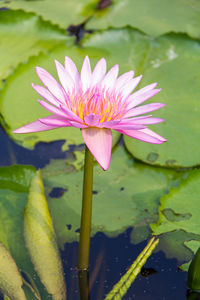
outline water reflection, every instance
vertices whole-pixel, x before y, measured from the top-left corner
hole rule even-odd
[[[79,286],[80,300],[90,300],[90,296],[89,283],[89,272],[86,270],[81,270],[78,272]]]

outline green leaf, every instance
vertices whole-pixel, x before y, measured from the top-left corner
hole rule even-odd
[[[5,189],[10,189],[17,192],[28,192],[28,190],[30,183],[30,179],[34,177],[35,173],[35,168],[32,166],[26,166],[12,165],[14,166],[6,167],[1,167],[0,170],[0,186],[4,188]]]
[[[89,21],[88,27],[98,29],[106,29],[110,27],[119,28],[127,26],[131,26],[138,29],[151,36],[158,36],[170,32],[180,32],[189,34],[192,37],[199,38],[200,32],[200,21],[198,17],[200,12],[200,2],[197,0],[192,1],[178,0],[158,1],[160,0],[114,0],[112,6],[102,12],[96,12],[96,16]]]
[[[11,254],[17,265],[19,269],[31,275],[40,292],[42,299],[49,299],[46,291],[40,282],[35,272],[26,248],[24,239],[23,230],[23,225],[24,209],[27,202],[27,198],[28,188],[31,181],[35,174],[35,168],[28,166],[13,166],[9,167],[1,167],[0,170],[0,236],[0,242],[4,244]],[[33,295],[31,297],[32,291],[25,290],[28,299],[32,299],[36,300]]]
[[[92,234],[101,231],[109,235],[114,236],[131,226],[145,226],[157,219],[157,211],[159,204],[159,198],[173,185],[177,184],[177,180],[183,174],[179,174],[172,170],[167,170],[160,168],[155,168],[139,163],[134,162],[125,152],[122,147],[118,147],[112,156],[109,170],[105,172],[96,164],[94,174],[94,186],[92,222]],[[82,188],[81,184],[83,175],[83,171],[69,173],[69,166],[65,164],[63,160],[55,160],[43,169],[43,177],[47,194],[51,193],[52,189],[58,187],[67,190],[60,199],[48,197],[48,201],[55,227],[56,234],[61,248],[68,241],[77,240],[79,235],[77,231],[80,225],[81,203],[81,192]],[[66,228],[69,223],[71,225],[71,229]]]
[[[32,180],[30,185],[30,189],[27,204],[25,208],[24,221],[24,232],[26,244],[28,250],[32,261],[37,272],[40,278],[47,290],[52,296],[54,300],[66,300],[66,291],[63,274],[62,264],[60,259],[59,252],[56,241],[56,238],[51,218],[45,196],[44,189],[42,181],[41,172],[38,170],[36,176]]]
[[[65,43],[68,39],[64,30],[60,30],[58,27],[54,26],[47,22],[43,22],[41,18],[30,13],[25,13],[21,11],[0,11],[0,41],[1,39],[0,48],[1,65],[0,70],[0,87],[2,84],[2,80],[12,73],[19,63],[24,62],[31,56],[36,55],[41,52],[46,52],[55,46],[59,43]]]
[[[188,178],[176,189],[172,189],[168,195],[165,195],[161,198],[159,210],[159,218],[157,223],[151,225],[151,229],[153,230],[153,234],[158,235],[162,234],[164,240],[165,234],[169,235],[180,230],[191,235],[190,240],[198,240],[187,242],[185,240],[185,245],[189,247],[192,251],[196,252],[199,246],[200,235],[199,212],[198,208],[199,206],[200,182],[200,174],[199,170],[194,170],[189,173]],[[174,248],[177,253],[176,245],[179,241],[179,237],[176,237]],[[167,241],[165,248],[167,252]],[[170,214],[165,213],[170,210]]]
[[[125,136],[125,144],[128,150],[137,158],[147,163],[169,167],[187,167],[199,165],[200,161],[200,157],[198,151],[200,140],[199,138],[200,126],[199,118],[200,106],[199,96],[200,92],[200,79],[199,75],[200,61],[200,43],[189,39],[185,36],[175,35],[169,35],[154,40],[150,42],[150,46],[146,53],[146,58],[140,70],[144,77],[141,87],[147,85],[151,82],[158,82],[162,90],[159,94],[150,99],[147,103],[157,102],[166,103],[166,106],[153,114],[164,119],[164,123],[149,127],[169,141],[159,145],[145,143]]]
[[[193,253],[197,253],[195,252],[199,249],[200,245],[200,241],[194,240],[188,240],[190,241],[185,241],[184,244],[187,248],[189,248]],[[188,262],[183,264],[179,267],[179,268],[184,271],[188,271],[191,261]]]
[[[23,285],[22,279],[14,260],[13,259],[8,251],[3,245],[1,242],[0,245],[0,291],[13,300],[26,300],[26,298],[24,292],[22,288],[22,283]]]
[[[200,248],[199,248],[196,253],[191,263],[190,264],[188,271],[188,277],[187,284],[188,282],[188,287],[193,290],[198,291],[200,290]]]
[[[9,2],[5,0],[1,0],[0,7],[7,7],[11,9],[16,10],[21,9],[27,12],[33,12],[38,15],[42,17],[45,21],[50,21],[54,24],[58,24],[61,28],[66,29],[69,25],[74,24],[78,24],[84,22],[93,12],[96,5],[97,1],[87,0],[76,0],[75,2],[72,0],[62,1],[64,0],[45,0],[39,1],[13,0],[9,1]],[[90,5],[91,1],[93,4]]]

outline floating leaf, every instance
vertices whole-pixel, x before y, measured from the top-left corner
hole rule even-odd
[[[179,32],[186,33],[195,38],[199,38],[200,32],[200,21],[198,17],[200,12],[200,2],[197,0],[190,1],[180,0],[170,0],[166,1],[152,0],[144,0],[140,1],[136,0],[115,0],[111,6],[107,10],[96,12],[96,16],[89,21],[88,28],[102,29],[106,29],[110,27],[121,28],[127,26],[131,26],[138,29],[151,36],[158,36],[170,32]]]
[[[5,0],[1,0],[0,7],[7,7],[11,9],[16,10],[21,9],[27,12],[33,12],[40,16],[45,20],[51,21],[52,23],[57,24],[62,28],[66,29],[69,25],[74,24],[78,24],[84,22],[93,12],[95,6],[94,1],[88,0],[76,0],[76,3],[72,0],[62,1],[64,0],[45,0],[39,1],[13,0],[9,1],[9,2]],[[94,3],[90,8],[90,4],[92,2]],[[87,7],[89,10],[84,9]]]
[[[0,288],[1,292],[5,294],[5,295],[13,300],[26,300],[26,298],[24,292],[22,288],[23,283],[22,278],[19,272],[15,262],[6,248],[0,242]]]
[[[94,173],[93,200],[92,234],[100,231],[113,236],[131,226],[139,225],[145,226],[157,219],[157,212],[160,196],[167,192],[171,185],[177,184],[177,179],[183,175],[171,170],[167,170],[160,168],[155,168],[139,163],[134,162],[125,152],[122,147],[118,147],[112,155],[110,169],[106,172],[102,171],[96,164]],[[82,188],[81,184],[83,175],[83,171],[68,173],[69,166],[65,165],[63,160],[57,160],[57,165],[54,159],[53,164],[46,166],[43,170],[43,175],[46,193],[51,195],[51,191],[57,187],[61,188],[65,191],[60,198],[51,198],[50,195],[48,201],[54,223],[57,236],[61,247],[68,241],[77,240],[79,235],[78,230],[80,225],[81,203],[81,192]],[[70,224],[70,230],[66,227]]]
[[[200,240],[200,232],[199,213],[198,209],[199,205],[200,183],[200,174],[199,170],[192,170],[187,179],[176,189],[172,189],[168,195],[165,195],[161,198],[159,210],[159,218],[157,223],[151,225],[152,230],[155,235],[163,234],[163,239],[165,233],[169,234],[179,230],[181,230],[191,235],[191,239],[196,240]],[[190,242],[185,242],[185,245],[189,245],[192,250],[196,252],[199,246],[199,242],[195,242],[195,244],[187,244]],[[171,211],[171,215],[166,214],[167,209]],[[185,216],[189,216],[189,218],[185,218]],[[179,241],[176,239],[176,243]],[[165,248],[167,249],[167,244]]]
[[[66,293],[61,260],[60,261],[59,251],[57,246],[55,234],[48,207],[45,197],[43,184],[40,171],[38,171],[36,175],[31,182],[29,195],[27,204],[25,209],[24,224],[24,232],[26,244],[28,250],[35,268],[40,277],[40,278],[47,290],[52,296],[54,300],[66,300]]]
[[[45,52],[49,50],[55,46],[59,43],[65,43],[68,39],[65,32],[47,22],[43,22],[41,18],[30,13],[25,13],[21,11],[0,11],[0,41],[1,39],[0,48],[1,65],[0,70],[0,87],[2,83],[2,79],[6,79],[7,76],[11,74],[14,69],[21,62],[26,62],[29,57],[37,54],[41,52]]]
[[[162,90],[159,94],[152,98],[148,103],[157,102],[166,103],[166,106],[153,114],[162,118],[166,121],[161,124],[152,126],[153,130],[169,140],[161,145],[150,144],[135,140],[126,136],[124,140],[127,148],[135,157],[149,164],[161,165],[168,167],[188,167],[200,164],[200,157],[198,151],[200,141],[199,137],[200,127],[199,117],[200,113],[200,103],[199,99],[200,91],[200,78],[199,74],[200,62],[200,43],[189,39],[185,36],[175,35],[168,35],[151,41],[149,47],[146,52],[146,58],[141,68],[141,72],[144,76],[141,88],[151,82],[158,82]]]

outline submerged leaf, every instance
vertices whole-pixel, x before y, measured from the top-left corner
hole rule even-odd
[[[63,275],[63,271],[58,249],[54,230],[51,218],[45,197],[43,184],[40,171],[38,171],[35,177],[31,180],[30,190],[28,198],[28,202],[25,209],[24,224],[24,232],[26,244],[33,263],[36,270],[40,277],[40,278],[47,290],[52,296],[54,300],[66,300],[66,290]]]
[[[4,244],[0,243],[0,288],[1,292],[5,295],[13,300],[26,300],[26,298],[24,292],[22,288],[23,283],[22,278],[18,270],[17,266],[15,262],[8,251],[3,245]]]

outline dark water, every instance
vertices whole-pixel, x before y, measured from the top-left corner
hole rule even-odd
[[[97,233],[91,240],[90,278],[90,299],[100,300],[105,298],[105,296],[120,279],[146,245],[146,241],[136,245],[130,244],[130,233],[132,229],[130,227],[127,231],[115,238],[108,238],[102,233]],[[166,259],[165,255],[161,250],[160,252],[152,254],[141,273],[123,298],[125,300],[178,300],[187,299],[186,295],[187,289],[186,282],[188,273],[179,271],[176,259]],[[62,254],[66,276],[66,280],[68,288],[68,299],[79,300],[78,273],[76,269],[78,250],[78,243],[72,243],[70,244],[66,244],[65,249]]]
[[[147,241],[134,245],[130,243],[130,233],[132,229],[130,227],[127,231],[115,238],[108,238],[102,233],[97,233],[91,240],[91,251],[89,276],[90,288],[90,300],[100,300],[105,298],[105,296],[119,280],[133,262],[139,253],[143,250],[147,243]],[[176,259],[167,259],[162,251],[152,254],[141,273],[130,288],[127,293],[123,298],[125,300],[185,300],[199,300],[198,295],[191,299],[191,295],[187,296],[187,287],[186,283],[187,277],[187,273],[178,270],[178,264]],[[48,164],[51,158],[65,158],[67,154],[61,151],[62,141],[47,143],[39,143],[33,151],[25,149],[16,144],[10,139],[7,136],[0,127],[0,166],[6,166],[15,164],[32,164],[37,168],[41,168]],[[67,243],[64,250],[61,253],[67,285],[68,293],[68,299],[73,300],[80,299],[78,280],[78,273],[76,268],[78,253],[78,243]]]

